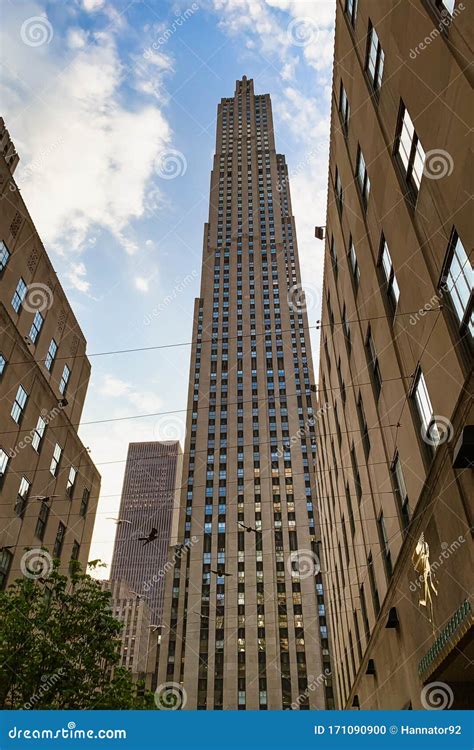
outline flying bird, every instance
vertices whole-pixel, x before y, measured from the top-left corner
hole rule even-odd
[[[126,519],[107,517],[107,520],[112,520],[118,525],[122,524],[124,523],[129,524],[133,523],[130,520]]]
[[[144,546],[145,546],[151,542],[155,541],[158,537],[158,532],[157,528],[153,527],[150,532],[148,536],[144,537],[138,537],[138,540],[144,541],[143,547]]]
[[[230,573],[228,573],[223,570],[220,571],[211,569],[210,572],[214,574],[219,577],[229,577],[233,575]]]
[[[250,526],[247,526],[241,522],[238,522],[238,523],[246,532],[250,533],[252,532],[257,533],[257,529]]]

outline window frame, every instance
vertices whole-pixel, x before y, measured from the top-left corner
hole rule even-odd
[[[358,0],[345,0],[344,12],[348,19],[352,28],[355,29],[357,18],[358,4]]]
[[[369,25],[367,39],[367,45],[365,67],[366,74],[370,83],[371,89],[376,96],[379,97],[382,83],[383,74],[385,59],[385,54],[381,44],[379,36],[369,17]],[[370,64],[372,60],[371,52],[373,47],[373,35],[375,35],[377,42],[375,49],[375,54],[374,71],[372,75]]]
[[[383,232],[382,231],[379,252],[378,266],[382,278],[386,297],[393,315],[395,316],[400,297],[400,288],[397,280],[389,247]],[[384,255],[388,257],[388,263],[384,263]],[[387,273],[387,264],[389,268]]]
[[[346,89],[341,78],[340,82],[339,99],[339,104],[338,109],[340,116],[342,127],[345,135],[347,136],[349,128],[349,124],[351,109]]]
[[[11,256],[11,253],[9,249],[4,240],[0,240],[0,277],[3,273],[3,272],[7,266]]]
[[[355,176],[363,206],[366,212],[367,211],[371,188],[371,184],[364,156],[359,143],[358,145],[357,152]],[[363,164],[363,173],[361,176],[361,167]]]
[[[19,384],[15,398],[11,410],[10,415],[14,422],[18,425],[20,425],[23,417],[24,411],[26,407],[28,399],[28,393],[21,383]],[[21,391],[22,401],[18,400]]]
[[[450,307],[455,317],[459,334],[472,344],[474,344],[474,270],[459,234],[454,225],[453,227],[447,249],[440,280],[438,287],[441,295],[447,294]],[[469,296],[465,308],[463,308],[462,297],[456,284],[462,278],[469,292]],[[455,257],[459,269],[450,290],[448,284],[452,265]],[[459,244],[462,249],[465,259],[456,252]],[[456,289],[457,304],[452,289]],[[459,308],[464,312],[461,317]],[[470,275],[472,279],[472,286],[470,286]]]
[[[409,112],[402,99],[400,100],[399,112],[397,122],[394,146],[394,155],[399,168],[400,169],[405,183],[415,204],[421,186],[426,153],[422,145]],[[411,125],[413,132],[411,136],[408,127],[406,129],[410,139],[410,147],[407,152],[402,144],[402,136],[404,131],[405,121],[405,113]],[[418,145],[423,155],[421,173],[419,177],[419,185],[412,175],[418,176],[414,169],[418,154]],[[407,164],[405,165],[401,150],[403,147],[403,152],[407,158]]]
[[[22,305],[27,293],[27,287],[26,283],[22,277],[20,277],[12,297],[11,304],[16,313],[19,314],[21,310]]]

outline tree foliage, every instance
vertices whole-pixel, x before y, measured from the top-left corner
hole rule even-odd
[[[120,634],[123,626],[113,615],[110,608],[111,593],[103,590],[96,580],[82,572],[78,563],[73,563],[68,577],[59,573],[57,563],[48,577],[44,579],[20,578],[4,592],[0,592],[0,708],[71,709],[141,709],[154,707],[152,693],[140,694],[128,670],[117,666],[120,659]]]

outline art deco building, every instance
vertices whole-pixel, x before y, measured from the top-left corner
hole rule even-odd
[[[155,659],[150,657],[156,656],[156,641],[158,632],[152,620],[152,614],[146,599],[131,591],[129,586],[124,581],[116,580],[112,581],[100,581],[100,586],[111,594],[110,606],[115,617],[123,623],[120,646],[121,650],[121,656],[119,665],[130,670],[135,680],[140,680],[151,685],[155,666]]]
[[[473,422],[472,395],[473,314],[472,225],[472,72],[468,69],[474,24],[471,3],[436,1],[406,3],[338,0],[335,44],[319,398],[319,407],[326,406],[318,437],[318,481],[323,551],[338,707],[377,709],[465,707],[473,688],[472,572]],[[437,696],[435,682],[443,683]]]
[[[101,478],[77,434],[90,374],[90,365],[85,354],[86,342],[21,196],[13,176],[18,159],[3,120],[0,119],[0,540],[0,587],[4,587],[25,571],[47,572],[51,561],[39,551],[44,547],[50,555],[61,560],[61,566],[65,572],[71,559],[78,559],[83,565],[87,562]],[[25,556],[26,547],[32,550]]]
[[[172,535],[177,533],[173,526],[173,518],[177,513],[182,465],[182,451],[178,441],[129,443],[119,516],[119,521],[110,574],[111,581],[123,580],[137,593],[145,597],[151,613],[153,624],[161,624],[164,592],[165,569]],[[139,541],[138,537],[148,537],[154,528],[155,532],[151,541],[143,540]]]
[[[188,542],[190,549],[184,556],[171,555],[175,567],[167,579],[164,623],[158,680],[164,691],[170,682],[183,692],[181,706],[191,709],[241,709],[322,708],[331,701],[330,666],[322,584],[317,565],[318,526],[315,508],[315,396],[307,318],[302,295],[295,227],[285,157],[276,153],[270,95],[254,95],[253,81],[244,78],[236,84],[235,97],[222,99],[218,107],[216,150],[211,178],[209,222],[205,225],[200,298],[195,303],[183,479],[178,530],[179,544]]]

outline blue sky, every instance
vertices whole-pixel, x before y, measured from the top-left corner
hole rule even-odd
[[[245,75],[254,78],[256,93],[271,93],[278,150],[287,156],[310,325],[319,318],[324,246],[313,238],[314,226],[325,222],[329,117],[335,0],[211,0],[175,2],[133,0],[56,0],[52,2],[2,0],[1,79],[1,110],[21,158],[15,178],[88,341],[88,353],[190,341],[194,298],[199,294],[203,225],[207,221],[210,173],[215,143],[215,122],[218,100],[234,93],[235,80]],[[84,422],[186,408],[190,347],[184,347],[133,354],[92,357],[92,376],[83,417]],[[184,413],[81,427],[80,433],[103,477],[91,557],[110,561],[115,525],[106,518],[117,513],[128,441],[184,438]],[[313,356],[317,359],[317,338],[313,336]]]

